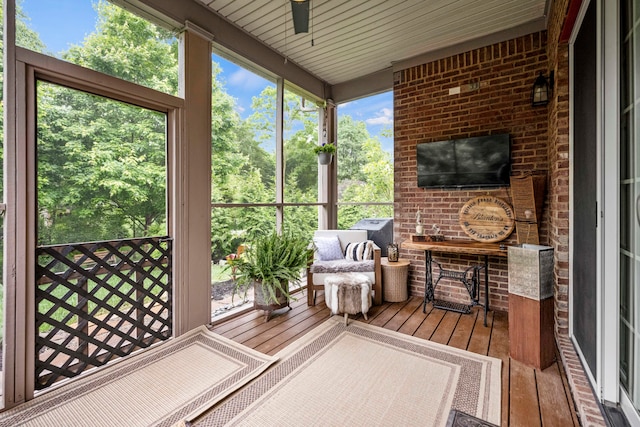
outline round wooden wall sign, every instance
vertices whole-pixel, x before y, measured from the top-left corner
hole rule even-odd
[[[482,242],[498,242],[507,238],[513,230],[515,225],[515,217],[511,206],[505,200],[492,196],[479,196],[471,199],[464,204],[460,211],[460,224],[465,233],[474,240]]]

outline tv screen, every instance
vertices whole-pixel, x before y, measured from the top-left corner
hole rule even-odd
[[[509,133],[485,136],[417,144],[417,167],[418,187],[427,188],[468,187],[486,187],[505,186],[509,185],[510,167],[510,140]]]

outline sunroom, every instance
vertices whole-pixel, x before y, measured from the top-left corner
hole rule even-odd
[[[638,2],[593,0],[387,1],[118,0],[93,2],[99,18],[95,31],[57,55],[49,52],[30,23],[29,12],[46,8],[34,0],[4,0],[3,335],[3,404],[10,421],[22,404],[35,405],[152,351],[163,349],[202,326],[266,355],[285,354],[331,315],[321,296],[315,307],[304,296],[263,324],[253,309],[225,317],[212,314],[212,283],[233,276],[223,261],[233,260],[256,235],[295,230],[310,240],[314,230],[348,229],[368,217],[389,219],[401,259],[407,261],[406,300],[372,306],[366,318],[356,315],[356,327],[381,329],[436,342],[500,360],[498,415],[483,418],[500,425],[602,425],[624,421],[640,426],[640,366],[638,352],[637,247],[639,243],[636,88]],[[517,212],[513,181],[531,175],[543,182],[534,222],[515,220],[497,255],[423,250],[415,218],[448,241],[473,240],[461,219],[463,206],[479,198],[503,200]],[[421,185],[420,145],[507,134],[510,185]],[[509,286],[512,263],[506,249],[525,241],[552,249],[551,294],[536,312],[523,312]],[[465,314],[445,309],[467,304],[470,293],[450,276],[436,285],[436,298],[450,303],[443,310],[425,302],[436,261],[439,271],[463,271],[468,265],[478,264],[480,306]],[[513,358],[513,319],[523,319],[525,341],[535,346],[536,318],[552,338],[552,363],[536,368]],[[228,93],[220,63],[241,71],[240,87],[258,83],[259,95],[242,106]],[[393,127],[370,136],[358,111],[381,99],[377,109]],[[330,164],[320,165],[311,149],[330,142],[338,148]],[[475,151],[481,161],[494,152]],[[352,420],[341,413],[330,420]],[[356,120],[340,115],[351,110]],[[542,88],[547,100],[536,99]]]

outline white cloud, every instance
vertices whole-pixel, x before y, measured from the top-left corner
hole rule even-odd
[[[391,109],[387,108],[382,108],[377,114],[376,112],[376,117],[371,118],[364,121],[370,125],[391,125],[393,122],[393,113]]]
[[[241,69],[231,74],[228,78],[228,84],[233,86],[240,87],[244,88],[245,90],[250,89],[254,89],[266,86],[265,85],[265,79],[245,69]]]

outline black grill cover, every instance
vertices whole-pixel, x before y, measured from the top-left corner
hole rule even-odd
[[[381,249],[381,256],[386,257],[387,255],[387,245],[393,242],[393,218],[368,218],[361,220],[351,227],[351,229],[368,230],[368,239],[374,241]]]

